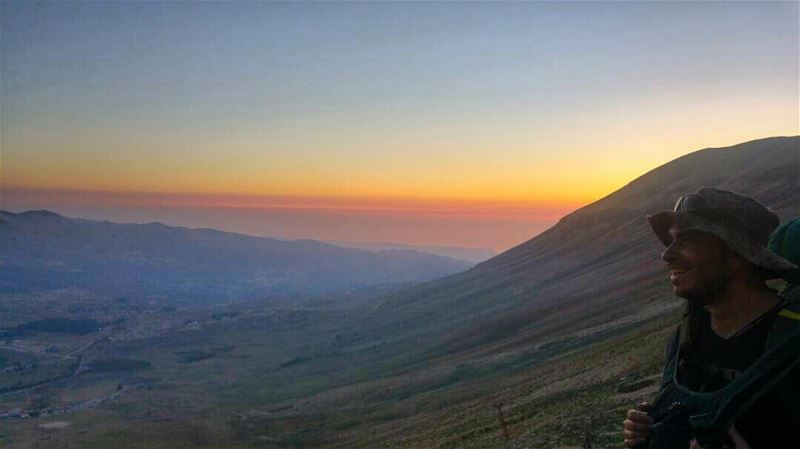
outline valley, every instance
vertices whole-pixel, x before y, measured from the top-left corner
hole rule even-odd
[[[556,339],[520,355],[498,347],[486,361],[486,348],[411,364],[396,352],[415,354],[413,347],[393,348],[391,341],[367,342],[342,333],[342,320],[360,321],[370,312],[369,308],[341,311],[263,309],[255,306],[177,313],[182,319],[164,319],[158,328],[135,329],[133,323],[104,328],[96,333],[64,339],[46,352],[37,352],[48,335],[17,339],[13,346],[36,364],[23,365],[29,382],[56,362],[73,360],[62,376],[0,395],[0,410],[17,410],[2,417],[3,439],[14,447],[42,447],[42,435],[53,435],[40,427],[48,422],[71,422],[56,432],[64,441],[79,442],[81,447],[101,447],[124,436],[130,447],[326,447],[372,447],[389,443],[418,448],[420,444],[442,447],[490,447],[527,441],[545,442],[555,428],[562,435],[551,443],[578,443],[593,422],[611,430],[617,409],[623,405],[618,393],[642,382],[651,386],[660,360],[654,356],[665,337],[675,310],[619,327]],[[540,421],[547,413],[557,417],[578,404],[608,409],[560,423]],[[497,420],[499,403],[510,433],[507,443]],[[593,442],[613,441],[612,435],[590,434]],[[4,349],[4,364],[14,364]],[[133,313],[125,323],[139,321]],[[638,339],[646,334],[644,346]]]

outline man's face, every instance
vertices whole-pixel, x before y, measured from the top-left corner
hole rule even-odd
[[[662,254],[662,259],[667,263],[674,294],[690,301],[705,305],[712,304],[724,295],[731,278],[728,247],[722,240],[711,234],[698,231],[679,231],[673,227],[668,231],[673,241]]]

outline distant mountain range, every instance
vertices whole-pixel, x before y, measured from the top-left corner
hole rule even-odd
[[[0,211],[0,293],[18,293],[72,287],[126,297],[160,297],[185,300],[226,301],[284,295],[307,295],[337,293],[373,286],[399,285],[429,280],[465,270],[473,265],[466,261],[405,249],[384,249],[376,251],[348,248],[312,240],[289,241],[255,237],[206,229],[191,229],[160,224],[125,224],[70,218],[46,210],[17,213]]]

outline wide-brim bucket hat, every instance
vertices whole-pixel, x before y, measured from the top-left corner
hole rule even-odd
[[[767,270],[779,273],[799,268],[791,262],[767,249],[770,236],[780,223],[780,218],[774,211],[751,197],[730,191],[711,187],[700,187],[696,192],[680,197],[672,211],[663,211],[647,217],[653,231],[665,246],[669,246],[673,240],[668,231],[673,226],[680,232],[694,230],[710,233],[720,238],[734,251],[755,265]]]

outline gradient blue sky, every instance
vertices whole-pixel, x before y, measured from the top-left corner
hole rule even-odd
[[[356,201],[458,201],[468,213],[470,201],[514,204],[550,218],[604,196],[644,172],[688,152],[707,146],[723,146],[761,137],[798,134],[798,36],[798,2],[638,2],[414,3],[2,2],[1,58],[2,182],[4,203],[18,209],[36,205],[13,193],[22,190],[51,191],[49,207],[58,210],[61,190],[153,194],[230,195],[232,205],[240,195]],[[481,244],[501,249],[510,245],[500,226]],[[353,239],[384,240],[378,225],[373,232],[354,232]],[[433,243],[410,226],[406,243]],[[170,222],[168,214],[148,218]]]

